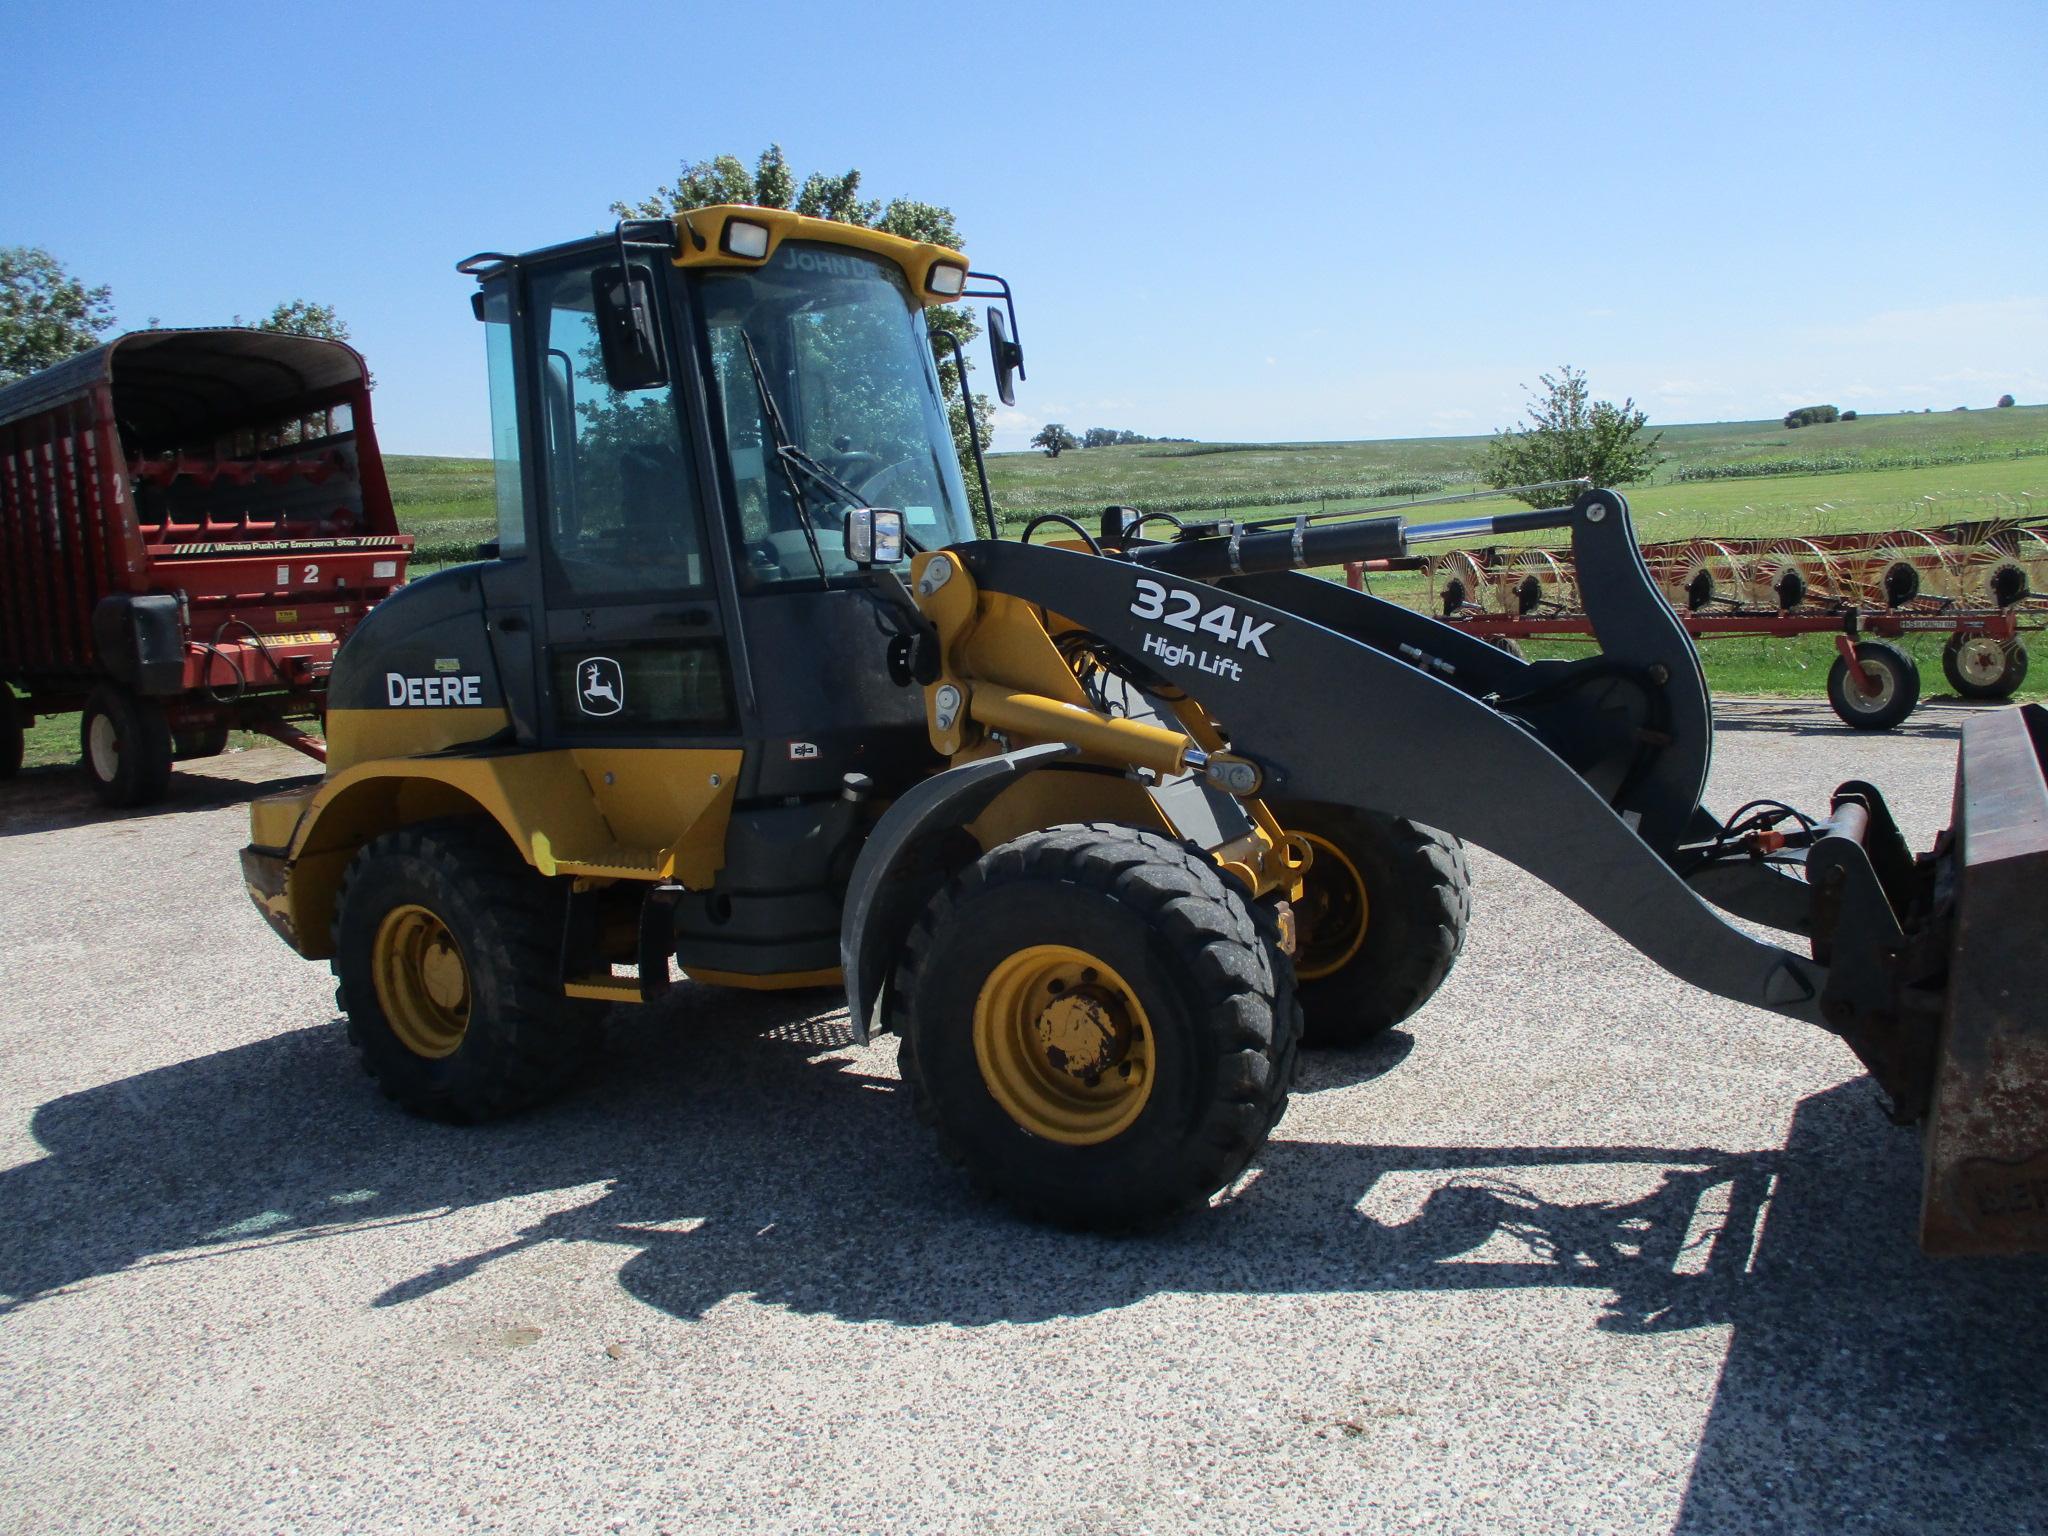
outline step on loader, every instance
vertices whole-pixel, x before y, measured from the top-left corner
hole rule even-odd
[[[479,560],[414,581],[372,613],[334,661],[322,780],[255,803],[243,870],[258,909],[300,955],[332,963],[351,1038],[383,1090],[419,1114],[469,1122],[529,1107],[564,1088],[594,1050],[607,1007],[661,998],[678,972],[698,983],[763,989],[844,986],[855,1035],[895,1031],[912,1100],[948,1156],[1019,1209],[1070,1225],[1121,1230],[1202,1205],[1244,1171],[1283,1112],[1300,1044],[1356,1044],[1421,1009],[1459,955],[1470,905],[1463,843],[1478,843],[1545,881],[1687,983],[1842,1036],[1927,1147],[1923,1243],[1941,1253],[2048,1247],[2048,1020],[2026,970],[2048,887],[2048,715],[2032,706],[1975,715],[1964,729],[1952,829],[1916,857],[1873,785],[1847,782],[1821,810],[1760,801],[1723,818],[1703,808],[1713,714],[1694,648],[1644,568],[1622,496],[1570,484],[1555,507],[1416,524],[1389,512],[1192,524],[1110,508],[1097,527],[1050,515],[1005,540],[978,532],[939,369],[966,376],[958,343],[926,330],[925,307],[984,297],[998,394],[1010,401],[1023,361],[1008,284],[945,249],[772,209],[713,206],[531,254],[471,257],[491,390],[501,529]],[[1539,530],[1571,541],[1598,654],[1537,662],[1305,570]]]

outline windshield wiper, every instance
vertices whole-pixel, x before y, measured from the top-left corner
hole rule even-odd
[[[778,461],[782,466],[800,523],[823,585],[829,590],[830,576],[822,555],[817,533],[797,471],[800,461],[809,458],[791,442],[777,406],[768,387],[756,347],[745,328],[741,327],[739,333],[747,354],[762,407],[764,423],[773,439]]]
[[[866,508],[873,505],[839,477],[828,470],[811,454],[791,442],[778,444],[777,451],[787,465],[801,472],[830,492],[857,508]]]

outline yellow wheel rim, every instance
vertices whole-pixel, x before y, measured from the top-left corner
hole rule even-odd
[[[410,903],[391,910],[381,922],[372,947],[372,974],[379,1005],[395,1036],[413,1055],[436,1060],[452,1054],[461,1044],[470,1019],[471,991],[466,963],[450,930],[432,910]]]
[[[1314,981],[1338,972],[1356,956],[1364,941],[1369,921],[1369,901],[1363,876],[1349,857],[1329,840],[1314,833],[1295,832],[1314,849],[1313,861],[1303,877],[1304,896],[1294,904],[1296,931],[1295,973],[1300,980]]]
[[[1135,992],[1118,972],[1088,952],[1065,945],[1033,945],[1012,953],[993,969],[980,990],[974,1012],[974,1043],[978,1066],[989,1092],[1015,1123],[1032,1134],[1068,1145],[1093,1145],[1121,1134],[1139,1117],[1150,1097],[1155,1073],[1155,1046],[1147,1015]]]

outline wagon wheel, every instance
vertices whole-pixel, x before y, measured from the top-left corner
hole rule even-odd
[[[97,796],[109,806],[125,808],[149,804],[161,799],[168,788],[173,758],[172,737],[163,706],[115,684],[103,684],[91,693],[81,718],[81,761]]]

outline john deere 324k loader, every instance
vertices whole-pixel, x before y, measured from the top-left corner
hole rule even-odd
[[[2035,706],[1976,716],[1964,730],[1954,828],[1916,859],[1871,785],[1848,782],[1821,812],[1762,802],[1723,819],[1702,808],[1713,716],[1694,648],[1644,571],[1621,496],[1585,490],[1569,506],[1411,527],[1388,515],[1202,524],[1110,509],[1099,528],[1044,518],[1013,542],[976,536],[923,307],[985,296],[1000,394],[1022,369],[1007,286],[948,250],[773,210],[721,206],[530,254],[465,261],[488,340],[501,537],[487,558],[416,581],[374,611],[334,663],[324,780],[256,803],[244,871],[265,918],[302,956],[331,960],[354,1043],[387,1092],[421,1114],[470,1121],[533,1105],[573,1078],[609,1005],[660,997],[676,967],[698,982],[763,989],[844,983],[856,1034],[896,1030],[912,1095],[948,1154],[1017,1206],[1072,1225],[1127,1227],[1203,1202],[1243,1170],[1283,1111],[1299,1042],[1357,1042],[1420,1008],[1458,956],[1470,901],[1460,838],[1489,848],[1549,883],[1685,981],[1842,1035],[1927,1144],[1924,1243],[1943,1252],[2048,1246],[2048,1021],[2025,975],[2043,910],[2048,716]],[[1425,540],[1568,529],[1601,649],[1582,660],[1525,662],[1420,614],[1300,573],[1301,567],[1396,555]],[[1785,935],[1761,941],[1723,912]]]

